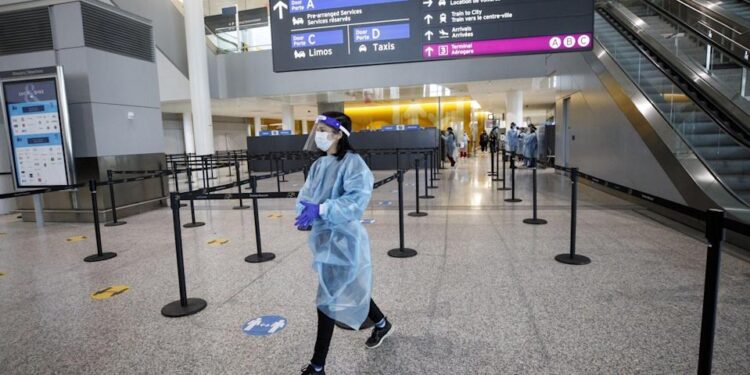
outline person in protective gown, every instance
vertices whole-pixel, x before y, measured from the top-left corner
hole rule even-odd
[[[371,336],[365,343],[367,348],[377,348],[393,331],[393,327],[371,298],[372,278],[369,237],[360,220],[370,201],[373,189],[374,177],[363,159],[355,153],[349,142],[351,131],[351,119],[341,112],[327,112],[319,115],[305,147],[307,151],[318,150],[327,153],[315,161],[311,167],[306,181],[299,194],[296,205],[297,217],[295,224],[299,227],[313,225],[309,237],[309,245],[313,254],[313,267],[318,277],[317,305],[318,325],[313,357],[308,365],[302,368],[302,374],[325,374],[325,364],[336,321],[354,329],[359,329],[368,317],[375,324]]]

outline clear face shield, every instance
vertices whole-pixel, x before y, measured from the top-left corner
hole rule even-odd
[[[308,138],[303,149],[304,151],[313,152],[321,151],[326,152],[338,139],[337,135],[342,133],[348,136],[350,135],[349,131],[344,127],[334,118],[320,115],[316,117],[316,121],[311,130]]]

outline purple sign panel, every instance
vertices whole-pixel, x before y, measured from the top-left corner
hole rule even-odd
[[[461,42],[442,44],[429,44],[423,46],[423,59],[456,58],[460,57],[505,54],[515,54],[566,51],[586,50],[590,49],[592,42],[592,34],[577,34],[573,35],[553,36],[519,38]]]

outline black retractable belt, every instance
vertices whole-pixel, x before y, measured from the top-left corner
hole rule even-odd
[[[516,198],[515,195],[515,172],[516,168],[514,162],[511,162],[511,198],[505,199],[506,202],[515,203],[522,202],[522,199]],[[515,159],[515,151],[511,151],[511,160]]]
[[[428,215],[428,213],[420,211],[420,207],[419,184],[419,178],[420,180],[419,171],[419,162],[420,162],[419,158],[415,158],[415,187],[416,195],[415,193],[416,199],[416,211],[408,214],[411,217],[423,217]]]
[[[399,235],[400,247],[396,249],[389,250],[388,255],[395,258],[404,258],[413,257],[417,255],[417,251],[413,249],[407,248],[404,247],[404,230],[403,197],[403,189],[404,171],[400,170],[399,169],[397,178],[398,180],[399,209]]]
[[[503,182],[502,187],[501,187],[496,190],[501,191],[506,191],[511,189],[507,187],[506,186],[506,169],[505,165],[506,165],[505,161],[507,154],[506,156],[506,151],[503,146],[502,153],[502,177],[501,181]],[[510,163],[514,163],[511,160]]]
[[[237,186],[238,194],[242,194],[241,182],[241,178],[240,167],[237,156],[238,155],[234,154],[234,164],[236,173],[236,182]],[[239,197],[239,205],[232,208],[236,210],[241,210],[251,208],[243,205],[243,201],[241,197]]]
[[[177,264],[180,299],[164,306],[161,311],[162,315],[169,317],[181,317],[195,314],[204,309],[208,305],[205,300],[198,298],[187,298],[185,275],[180,222],[180,215],[179,211],[180,199],[178,193],[170,193],[170,205],[172,208],[173,226],[174,230],[176,255]]]
[[[547,224],[547,221],[545,219],[541,219],[537,217],[537,173],[536,160],[532,158],[532,164],[534,165],[533,170],[533,218],[528,218],[523,220],[524,223],[534,225],[540,225]]]
[[[706,237],[708,242],[704,289],[704,293],[698,367],[698,375],[707,375],[711,374],[718,297],[719,293],[719,286],[721,251],[721,245],[725,238],[724,222],[725,218],[725,211],[717,209],[709,209],[706,213]]]
[[[249,255],[245,259],[246,262],[251,263],[260,263],[272,260],[275,258],[275,254],[271,253],[262,253],[262,244],[259,220],[258,198],[253,198],[252,200],[254,220],[256,243],[256,254]],[[256,177],[251,177],[250,181],[253,194],[257,193],[257,181]]]
[[[113,178],[113,174],[112,170],[107,170],[107,176],[110,198],[112,217],[113,221],[105,224],[106,227],[110,227],[123,225],[128,223],[125,221],[118,221],[116,202],[114,188]]]
[[[197,222],[195,219],[195,214],[194,201],[192,191],[193,193],[192,182],[192,171],[189,165],[186,168],[188,180],[188,190],[190,193],[190,203],[191,223],[188,223],[183,226],[185,228],[193,228],[200,227],[206,224],[202,222]]]
[[[571,199],[571,228],[570,251],[569,253],[556,255],[555,259],[559,262],[572,265],[585,265],[590,263],[591,261],[588,257],[576,254],[576,233],[577,211],[577,190],[578,168],[571,168],[571,182],[572,186]]]
[[[103,252],[102,248],[99,217],[97,197],[97,185],[96,181],[92,180],[89,183],[92,201],[92,208],[93,220],[95,228],[95,237],[97,250],[97,254],[91,255],[83,259],[86,262],[95,262],[107,260],[115,257],[118,255],[113,252]]]

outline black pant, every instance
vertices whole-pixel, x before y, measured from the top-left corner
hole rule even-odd
[[[318,328],[316,341],[314,351],[314,356],[310,362],[318,366],[325,366],[326,358],[328,354],[330,344],[334,330],[335,323],[334,320],[318,309],[317,311],[318,317]],[[385,318],[383,314],[371,298],[368,318],[375,323],[379,322]]]
[[[454,158],[453,157],[449,155],[448,157],[447,155],[447,157],[451,163],[451,166],[454,166],[456,162]]]

